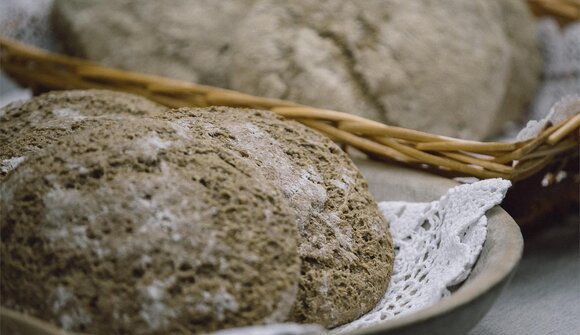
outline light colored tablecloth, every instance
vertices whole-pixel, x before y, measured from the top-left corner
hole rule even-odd
[[[531,234],[525,234],[525,244],[523,258],[514,277],[487,315],[468,335],[496,335],[500,334],[517,335],[557,335],[580,334],[580,267],[579,236],[580,216],[572,214],[560,222],[554,222],[551,226]]]

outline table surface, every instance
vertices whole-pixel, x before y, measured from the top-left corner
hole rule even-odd
[[[504,334],[517,335],[521,334],[530,335],[555,335],[580,334],[580,224],[580,217],[576,214],[571,214],[557,222],[551,222],[542,229],[524,235],[525,241],[523,258],[511,282],[482,321],[471,331],[468,335],[491,335]]]

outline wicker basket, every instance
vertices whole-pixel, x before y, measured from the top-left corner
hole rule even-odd
[[[580,2],[577,0],[527,0],[530,8],[535,15],[539,17],[544,16],[550,16],[558,20],[563,25],[580,19]]]
[[[523,180],[545,179],[550,184],[554,184],[558,170],[568,169],[577,184],[578,174],[577,164],[568,164],[578,160],[569,158],[578,157],[580,114],[556,125],[550,125],[533,139],[519,142],[482,142],[462,140],[388,125],[346,113],[309,107],[288,101],[252,96],[234,91],[155,76],[109,68],[81,59],[50,53],[0,36],[0,58],[2,69],[17,81],[38,91],[54,89],[83,89],[94,88],[118,90],[141,95],[170,107],[196,106],[203,107],[216,105],[265,109],[302,123],[324,134],[342,145],[345,150],[350,146],[376,158],[427,170],[450,177],[461,176],[472,176],[480,178],[502,177],[524,185]],[[555,17],[563,24],[580,19],[580,4],[575,0],[529,0],[530,7],[537,16],[549,15]],[[522,194],[528,194],[529,187],[521,186]],[[540,196],[546,194],[541,190],[537,191]]]
[[[217,105],[266,109],[288,118],[296,120],[326,135],[339,143],[356,148],[374,157],[398,162],[418,167],[427,167],[434,171],[450,176],[474,176],[480,178],[500,177],[516,181],[524,179],[540,171],[553,162],[578,153],[580,114],[559,124],[549,126],[534,139],[520,142],[481,142],[461,140],[387,125],[351,114],[314,108],[287,101],[258,97],[218,88],[199,85],[152,75],[148,75],[109,68],[76,58],[54,54],[4,38],[0,38],[0,58],[3,70],[19,82],[34,88],[63,89],[83,89],[94,88],[118,90],[138,94],[170,107],[198,106],[204,107]]]

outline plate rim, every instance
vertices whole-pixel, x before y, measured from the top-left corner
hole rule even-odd
[[[508,281],[514,273],[523,254],[524,242],[519,225],[515,221],[501,206],[496,206],[486,212],[488,220],[488,232],[485,243],[493,243],[494,253],[502,257],[488,264],[490,266],[473,278],[468,277],[458,290],[430,306],[400,317],[390,320],[386,320],[371,326],[352,330],[340,335],[366,335],[379,334],[404,330],[408,327],[442,317],[447,314],[460,309],[497,287]],[[412,178],[425,179],[425,182],[433,182],[438,184],[436,188],[440,191],[461,184],[453,180],[421,171],[410,169],[396,165],[364,159],[352,159],[368,181],[365,171],[380,169],[386,172],[398,174],[403,178]],[[489,234],[490,225],[494,230],[493,234]],[[482,258],[480,254],[475,264]],[[377,202],[383,201],[376,198]]]

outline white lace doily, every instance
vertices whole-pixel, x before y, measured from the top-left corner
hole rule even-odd
[[[544,128],[550,124],[557,124],[571,117],[572,116],[580,113],[580,95],[576,94],[574,95],[567,95],[553,105],[548,114],[543,118],[539,120],[533,120],[528,122],[525,128],[520,131],[516,137],[518,141],[532,139],[538,135]],[[580,94],[580,84],[578,88],[579,89],[578,93]]]
[[[428,203],[388,202],[378,203],[381,211],[389,223],[395,249],[395,259],[392,277],[387,292],[375,309],[359,319],[332,331],[339,333],[372,325],[384,320],[398,317],[429,306],[450,294],[449,287],[459,284],[467,278],[482,248],[486,235],[487,219],[484,213],[502,201],[511,183],[502,179],[490,179],[466,185],[461,185],[451,189],[437,201]]]

